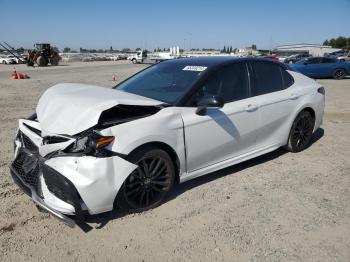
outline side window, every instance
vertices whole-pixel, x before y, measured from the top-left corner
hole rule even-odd
[[[293,78],[285,69],[281,68],[282,75],[284,86],[285,89],[289,87],[294,84],[294,80]]]
[[[249,97],[248,76],[247,68],[245,63],[237,63],[225,66],[212,74],[203,85],[200,87],[191,100],[190,105],[196,106],[198,101],[203,97],[216,95],[222,97],[226,103],[244,99]]]
[[[319,64],[320,63],[319,58],[311,58],[306,61],[308,65],[309,64]]]
[[[262,62],[254,62],[253,67],[255,74],[256,79],[254,88],[253,89],[253,96],[265,94],[278,91],[285,89],[285,86],[283,82],[282,73],[281,67],[277,64]]]
[[[321,61],[322,64],[329,63],[333,63],[336,61],[330,58],[322,58]]]

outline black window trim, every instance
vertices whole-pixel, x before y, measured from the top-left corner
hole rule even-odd
[[[251,72],[249,68],[249,61],[245,60],[243,60],[238,61],[230,61],[216,66],[207,71],[205,75],[203,75],[183,97],[179,99],[179,100],[176,106],[183,107],[196,107],[188,103],[190,103],[193,96],[198,90],[198,89],[202,87],[209,78],[224,67],[229,66],[235,64],[245,64],[247,72],[247,76],[248,84],[247,82],[248,93],[248,97],[244,99],[250,98],[252,93],[251,90],[251,80],[250,75],[251,77]],[[241,100],[235,100],[237,101],[233,101],[225,102],[225,104],[239,101]]]
[[[284,87],[285,88],[279,91],[281,91],[285,90],[289,88],[293,85],[294,85],[295,81],[293,76],[286,70],[289,70],[281,67],[280,67],[282,78],[283,83]],[[287,86],[284,85],[286,84],[284,74],[282,73],[283,71],[291,77],[292,81],[291,85]]]
[[[212,67],[210,67],[204,72],[203,76],[199,78],[185,94],[172,104],[166,106],[183,107],[188,107],[187,103],[192,96],[197,90],[206,80],[213,72],[224,66],[237,63],[245,63],[247,67],[248,71],[248,84],[249,96],[248,98],[252,97],[252,91],[253,91],[252,87],[255,83],[254,74],[253,68],[251,63],[258,61],[262,61],[267,63],[276,64],[282,68],[282,70],[292,70],[288,65],[280,63],[281,62],[271,61],[266,59],[256,58],[248,58],[244,59],[240,59],[237,61],[230,61],[224,62]],[[111,89],[116,89],[117,87],[131,78],[155,65],[157,65],[153,64],[139,71],[115,85]],[[294,77],[293,80],[294,84]]]
[[[255,97],[269,94],[283,91],[287,89],[293,85],[295,81],[294,80],[293,76],[290,75],[288,71],[287,73],[288,68],[277,63],[272,62],[264,60],[254,60],[249,62],[252,73],[252,81],[251,90],[250,88],[251,96],[249,97]],[[275,65],[279,67],[282,81],[283,87],[283,89],[267,93],[254,95],[254,90],[256,90],[257,82],[256,72],[255,72],[253,63],[260,63],[271,64]],[[285,80],[282,71],[283,70],[292,77],[293,81],[293,82],[290,86],[286,86],[285,84]]]

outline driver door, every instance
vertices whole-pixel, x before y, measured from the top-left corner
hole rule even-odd
[[[190,106],[181,108],[184,127],[184,131],[187,159],[187,173],[216,164],[222,161],[237,157],[250,152],[254,150],[257,136],[258,112],[258,107],[256,103],[256,98],[250,98],[248,68],[246,63],[235,63],[221,68],[212,74],[204,84],[197,91],[189,102]],[[222,108],[208,108],[206,115],[199,115],[195,113],[197,109],[196,104],[200,99],[207,95],[217,95],[221,97],[226,101]]]

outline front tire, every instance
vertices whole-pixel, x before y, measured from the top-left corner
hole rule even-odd
[[[314,126],[315,120],[311,113],[305,110],[301,112],[297,115],[297,116],[293,123],[289,136],[287,145],[284,148],[289,151],[294,153],[302,151],[308,147],[310,145]]]
[[[345,76],[345,70],[340,68],[341,69],[336,69],[333,74],[333,78],[339,80],[344,78]]]
[[[40,66],[47,66],[48,62],[48,60],[43,56],[39,56],[36,61],[39,67]]]
[[[137,63],[137,61],[134,57],[134,59],[132,59],[132,63],[135,64]]]
[[[119,208],[128,212],[142,212],[159,206],[164,200],[174,184],[175,178],[175,171],[173,162],[169,155],[164,150],[154,147],[146,147],[131,154],[129,160],[132,162],[137,164],[138,166],[127,178],[124,182],[118,193],[116,200],[116,204]]]

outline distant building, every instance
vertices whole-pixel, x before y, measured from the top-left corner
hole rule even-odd
[[[256,50],[252,49],[252,47],[244,47],[246,48],[241,48],[237,49],[237,50],[235,54],[238,56],[242,56],[257,55],[259,52]]]
[[[285,55],[302,54],[300,53],[309,54],[315,56],[322,56],[326,53],[330,53],[341,50],[342,49],[334,48],[330,47],[332,46],[327,46],[316,44],[309,44],[301,43],[303,44],[284,45],[278,46],[272,51],[274,54],[281,55]]]

